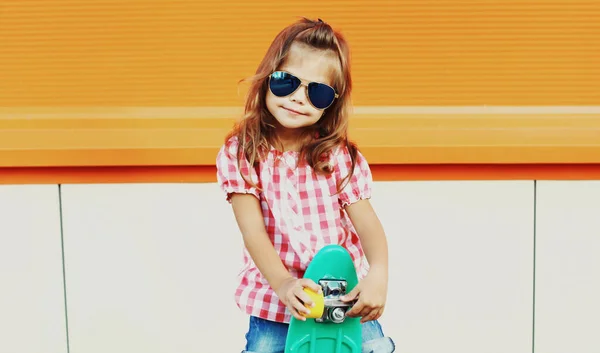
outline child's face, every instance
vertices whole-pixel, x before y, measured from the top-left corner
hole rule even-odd
[[[333,60],[331,56],[319,51],[311,50],[297,44],[293,44],[289,51],[287,59],[278,70],[289,72],[302,80],[303,85],[290,95],[283,97],[276,96],[269,90],[267,90],[266,103],[268,110],[275,118],[279,124],[278,128],[284,133],[290,133],[297,131],[301,128],[310,126],[314,124],[320,119],[325,110],[318,109],[313,106],[308,99],[306,85],[310,82],[321,82],[332,86],[331,77]]]

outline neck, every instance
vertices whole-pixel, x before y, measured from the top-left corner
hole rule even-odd
[[[301,148],[302,139],[302,135],[303,131],[299,129],[287,129],[283,127],[278,127],[276,131],[277,136],[276,143],[278,144],[277,148],[282,150],[283,152],[288,151],[299,151]]]

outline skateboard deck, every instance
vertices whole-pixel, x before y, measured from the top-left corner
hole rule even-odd
[[[338,245],[327,245],[317,253],[307,268],[304,277],[312,280],[323,288],[322,295],[318,295],[309,289],[304,289],[316,303],[305,321],[299,320],[293,317],[290,322],[286,342],[285,353],[362,353],[362,328],[359,317],[352,318],[344,316],[350,308],[352,303],[343,303],[339,297],[351,291],[358,283],[356,271],[350,255],[345,248]]]

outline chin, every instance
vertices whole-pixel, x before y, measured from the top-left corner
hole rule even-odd
[[[313,119],[315,118],[305,115],[300,115],[292,117],[288,116],[285,114],[275,116],[275,118],[281,126],[288,129],[292,129],[303,128],[308,127],[314,124],[318,119]]]
[[[284,119],[277,119],[279,123],[283,128],[290,129],[299,129],[308,127],[312,125],[311,123],[291,122]]]

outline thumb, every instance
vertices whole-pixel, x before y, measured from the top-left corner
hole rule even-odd
[[[340,298],[343,301],[347,302],[355,300],[358,295],[360,292],[360,287],[361,286],[357,285],[348,293]]]

